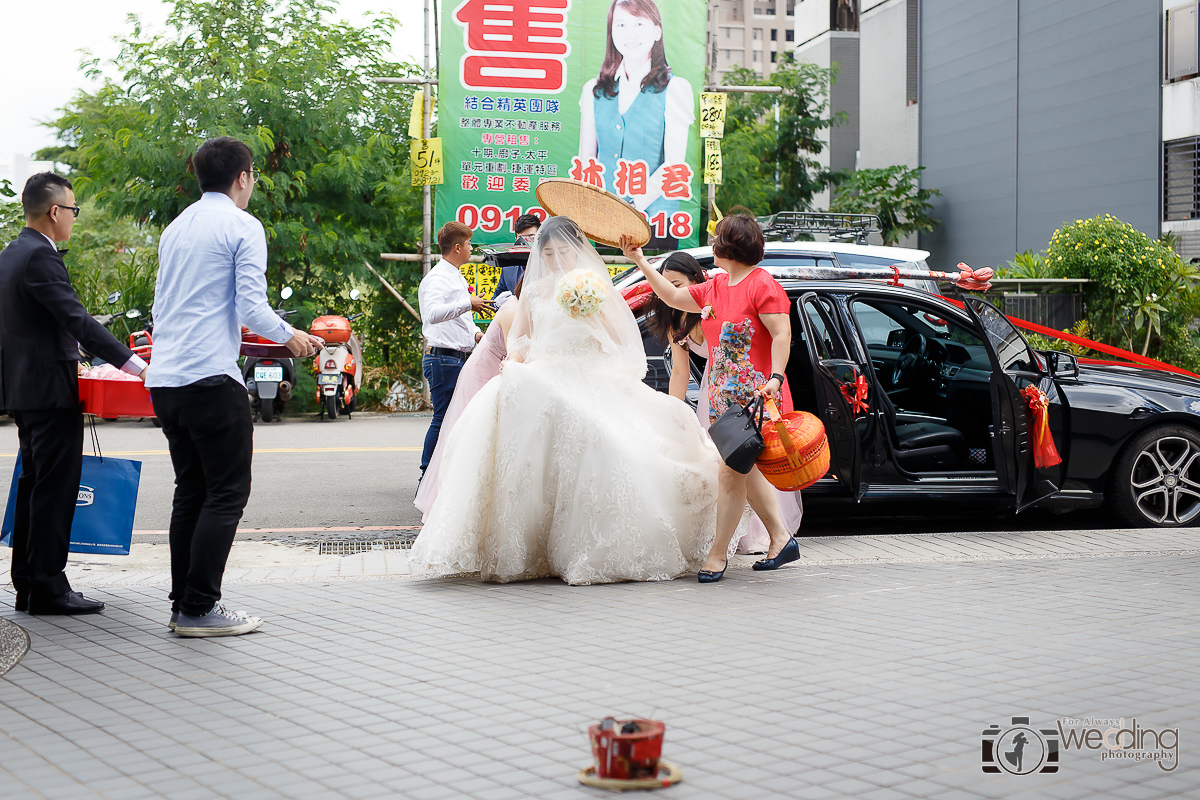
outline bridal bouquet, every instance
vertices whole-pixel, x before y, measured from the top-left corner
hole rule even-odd
[[[572,318],[579,319],[591,317],[599,311],[607,300],[611,286],[606,284],[594,273],[585,269],[576,269],[562,276],[557,282],[555,288],[555,295],[560,305]]]

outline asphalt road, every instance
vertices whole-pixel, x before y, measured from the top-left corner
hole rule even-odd
[[[244,539],[309,541],[335,535],[363,535],[357,532],[330,532],[307,530],[334,527],[380,527],[393,529],[420,525],[420,515],[411,502],[416,489],[421,448],[429,420],[429,414],[356,414],[353,418],[321,421],[313,417],[287,417],[281,422],[255,425],[254,488],[241,525]],[[802,535],[832,535],[1074,529],[1104,529],[1115,524],[1103,511],[1056,514],[1034,511],[1015,516],[979,515],[959,517],[855,513],[853,509],[809,509],[802,526]],[[141,461],[142,469],[135,531],[162,531],[168,528],[173,476],[165,438],[149,421],[97,422],[97,431],[104,454]],[[15,425],[9,417],[0,417],[0,485],[7,486],[18,446]]]

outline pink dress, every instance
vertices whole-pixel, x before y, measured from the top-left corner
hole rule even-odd
[[[750,553],[767,552],[771,543],[766,527],[748,505],[735,532],[738,553]],[[784,525],[788,532],[794,535],[799,529],[803,513],[801,493],[776,491],[777,502]],[[710,427],[709,378],[709,366],[707,360],[699,388],[699,395],[696,412],[702,427],[706,430]],[[707,345],[697,344],[690,335],[685,339],[691,351],[707,359],[708,355]]]
[[[414,504],[421,512],[424,521],[437,496],[437,487],[442,457],[452,429],[468,403],[483,386],[500,374],[500,366],[507,354],[504,332],[499,324],[490,324],[485,334],[460,371],[454,393],[443,420],[437,444],[414,500]]]

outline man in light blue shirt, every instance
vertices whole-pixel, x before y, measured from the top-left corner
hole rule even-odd
[[[154,350],[146,380],[171,453],[176,480],[169,534],[172,568],[172,617],[169,627],[182,637],[234,636],[257,629],[263,620],[227,609],[220,601],[224,568],[250,491],[253,425],[246,391],[238,366],[242,324],[273,342],[284,343],[294,357],[312,356],[323,344],[320,339],[292,328],[272,310],[266,296],[267,248],[263,224],[246,212],[256,179],[249,147],[234,138],[224,137],[207,140],[193,156],[193,165],[203,196],[178,216],[161,234],[154,306]]]

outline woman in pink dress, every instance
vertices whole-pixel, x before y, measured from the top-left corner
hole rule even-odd
[[[454,393],[443,420],[438,442],[414,499],[414,505],[421,511],[423,523],[436,499],[440,465],[451,430],[470,400],[488,381],[500,374],[501,364],[507,356],[506,337],[515,316],[517,304],[515,300],[521,295],[521,280],[514,291],[496,313],[485,334],[462,368]]]
[[[765,270],[759,267],[766,246],[761,228],[752,216],[737,214],[726,216],[717,225],[713,244],[714,264],[725,272],[711,280],[686,287],[677,287],[651,267],[642,253],[627,237],[622,238],[622,251],[637,264],[653,290],[668,306],[689,313],[699,313],[709,353],[710,375],[710,423],[733,405],[746,405],[756,396],[775,398],[783,414],[793,409],[784,371],[790,354],[791,331],[788,298],[781,285]],[[783,523],[775,490],[756,466],[746,475],[720,464],[716,538],[697,580],[710,584],[724,578],[728,549],[747,501],[766,526],[771,542],[766,557],[752,565],[756,571],[773,570],[800,558],[799,545]]]
[[[696,411],[702,427],[707,430],[710,425],[709,378],[708,350],[699,315],[671,308],[655,295],[644,306],[648,331],[664,344],[670,343],[671,373],[669,394],[685,401],[691,369],[690,354],[695,353],[705,359],[705,369],[699,385],[699,394]],[[705,283],[709,278],[694,257],[682,251],[669,255],[660,266],[661,273],[674,287],[683,288]],[[770,546],[770,537],[766,527],[749,506],[745,509],[735,534],[738,542],[737,553],[766,553]],[[803,511],[800,492],[782,492],[775,490],[785,529],[794,533],[800,528]]]

